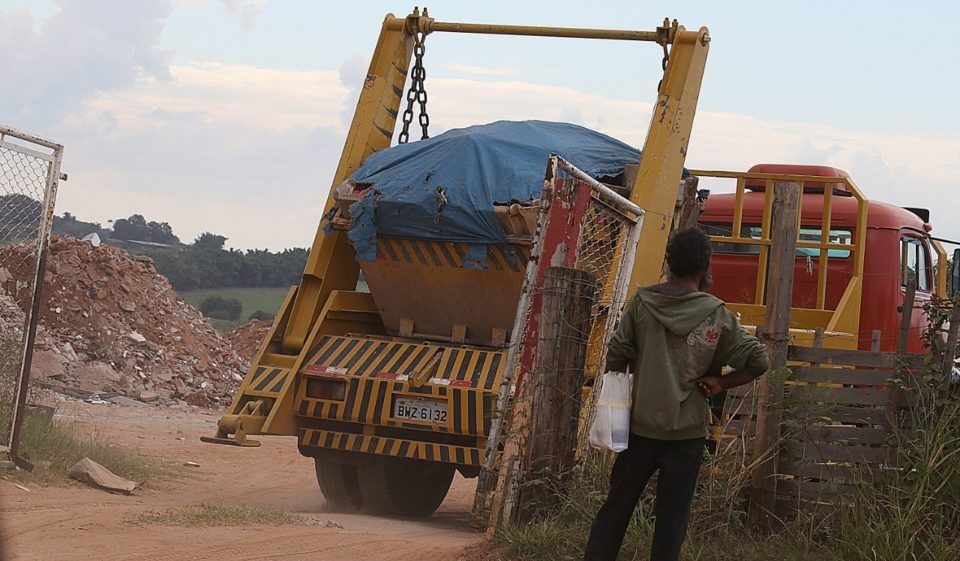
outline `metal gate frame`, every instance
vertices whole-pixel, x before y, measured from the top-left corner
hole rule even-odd
[[[536,349],[542,282],[547,268],[552,265],[582,268],[598,257],[607,263],[602,268],[603,278],[597,280],[602,293],[594,304],[592,329],[588,336],[587,376],[599,378],[604,366],[605,346],[618,320],[629,289],[629,273],[633,267],[645,213],[643,209],[557,155],[551,153],[546,171],[533,249],[528,263],[506,359],[495,411],[485,446],[485,455],[478,482],[473,510],[474,524],[493,528],[499,523],[502,506],[504,516],[509,518],[511,509],[505,496],[511,494],[505,480],[516,475],[516,442],[507,442],[507,426],[524,395],[524,373],[530,370]],[[623,230],[615,236],[616,243],[591,250],[590,226],[608,222]],[[586,404],[585,422],[590,423],[591,402]]]
[[[35,239],[36,243],[33,259],[33,270],[30,303],[26,308],[19,374],[15,382],[12,404],[12,414],[6,442],[0,442],[0,455],[7,454],[19,467],[32,467],[18,455],[19,437],[24,417],[36,330],[39,315],[46,259],[51,234],[57,190],[61,179],[66,181],[66,176],[60,173],[64,147],[59,144],[0,124],[0,154],[5,152],[46,162],[47,166],[39,229]],[[5,185],[5,173],[0,173],[0,191]]]

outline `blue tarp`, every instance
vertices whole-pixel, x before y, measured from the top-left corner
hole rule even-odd
[[[434,138],[392,147],[371,155],[351,177],[357,184],[368,184],[373,187],[364,198],[350,207],[353,222],[349,236],[357,251],[357,258],[363,262],[376,259],[376,235],[472,244],[504,243],[506,237],[495,216],[494,203],[526,202],[539,198],[549,154],[557,153],[593,177],[615,176],[622,172],[624,164],[640,162],[640,152],[631,146],[598,132],[572,124],[540,121],[499,121],[493,123],[448,131]]]

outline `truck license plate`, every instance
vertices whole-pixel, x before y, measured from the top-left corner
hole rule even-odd
[[[446,403],[424,400],[399,398],[395,400],[394,409],[394,417],[398,419],[410,420],[437,423],[446,423],[447,417],[447,407]]]

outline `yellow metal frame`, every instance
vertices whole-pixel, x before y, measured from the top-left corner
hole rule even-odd
[[[641,234],[643,238],[631,279],[632,285],[658,278],[694,118],[710,40],[706,27],[691,32],[669,20],[652,31],[610,30],[439,22],[416,10],[405,18],[386,15],[332,184],[337,187],[372,153],[390,147],[417,33],[443,32],[646,41],[672,48],[652,116],[637,177],[631,189],[631,200],[649,212]],[[244,415],[244,405],[256,396],[245,393],[257,370],[266,367],[289,369],[293,373],[275,399],[268,398],[258,410],[267,415],[259,433],[296,435],[292,386],[312,340],[320,334],[346,334],[326,319],[355,290],[359,268],[345,232],[334,230],[327,232],[322,223],[317,230],[301,282],[281,308],[278,318],[235,397],[228,414]],[[335,201],[332,188],[325,205],[325,214],[333,208]],[[361,314],[376,313],[371,300]],[[255,426],[250,419],[240,419],[247,426]]]
[[[947,264],[949,259],[949,254],[939,241],[931,239],[931,244],[938,257],[936,271],[936,285],[937,295],[941,298],[947,298],[948,292]]]
[[[681,26],[666,23],[655,31],[631,31],[437,22],[424,13],[415,12],[405,18],[386,16],[333,184],[338,185],[373,152],[389,147],[400,105],[416,33],[447,32],[648,41],[673,46],[650,125],[638,174],[631,191],[631,200],[649,212],[671,219],[693,122],[710,39],[707,28],[689,32]],[[326,298],[332,290],[352,290],[359,274],[352,250],[341,232],[326,234],[322,225],[318,230],[283,338],[283,351],[292,354],[301,350]],[[668,232],[651,221],[641,234],[644,240],[632,277],[634,282],[644,282],[652,274],[643,270],[644,256],[661,261]],[[331,190],[324,211],[330,210],[335,202]]]
[[[714,241],[727,243],[759,246],[755,299],[753,304],[727,304],[730,308],[741,313],[743,322],[754,325],[762,324],[765,312],[768,255],[771,242],[772,205],[777,182],[797,183],[801,185],[801,210],[804,183],[824,184],[820,241],[797,240],[796,247],[819,249],[817,299],[815,308],[792,308],[791,313],[791,328],[802,329],[824,327],[826,331],[841,335],[855,347],[859,326],[867,227],[868,200],[852,179],[844,177],[826,177],[784,174],[691,170],[692,175],[736,180],[734,215],[730,236],[709,236]],[[843,185],[858,203],[852,245],[830,243],[834,190],[837,185]],[[830,249],[850,250],[853,261],[852,276],[836,308],[827,308],[826,301],[827,275]],[[764,208],[761,223],[761,237],[757,239],[742,236],[742,227],[746,185],[748,180],[764,181]]]
[[[669,235],[698,100],[710,39],[707,29],[702,26],[699,31],[686,31],[681,25],[677,32],[670,55],[670,60],[658,93],[658,99],[654,108],[637,175],[631,190],[630,200],[646,212],[629,286],[633,288],[656,283],[661,280],[666,243]]]

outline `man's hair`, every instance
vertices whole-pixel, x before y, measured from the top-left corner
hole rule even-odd
[[[674,277],[692,277],[708,270],[712,253],[712,249],[708,237],[698,227],[691,227],[678,231],[667,244],[666,253],[666,258],[669,269]]]

